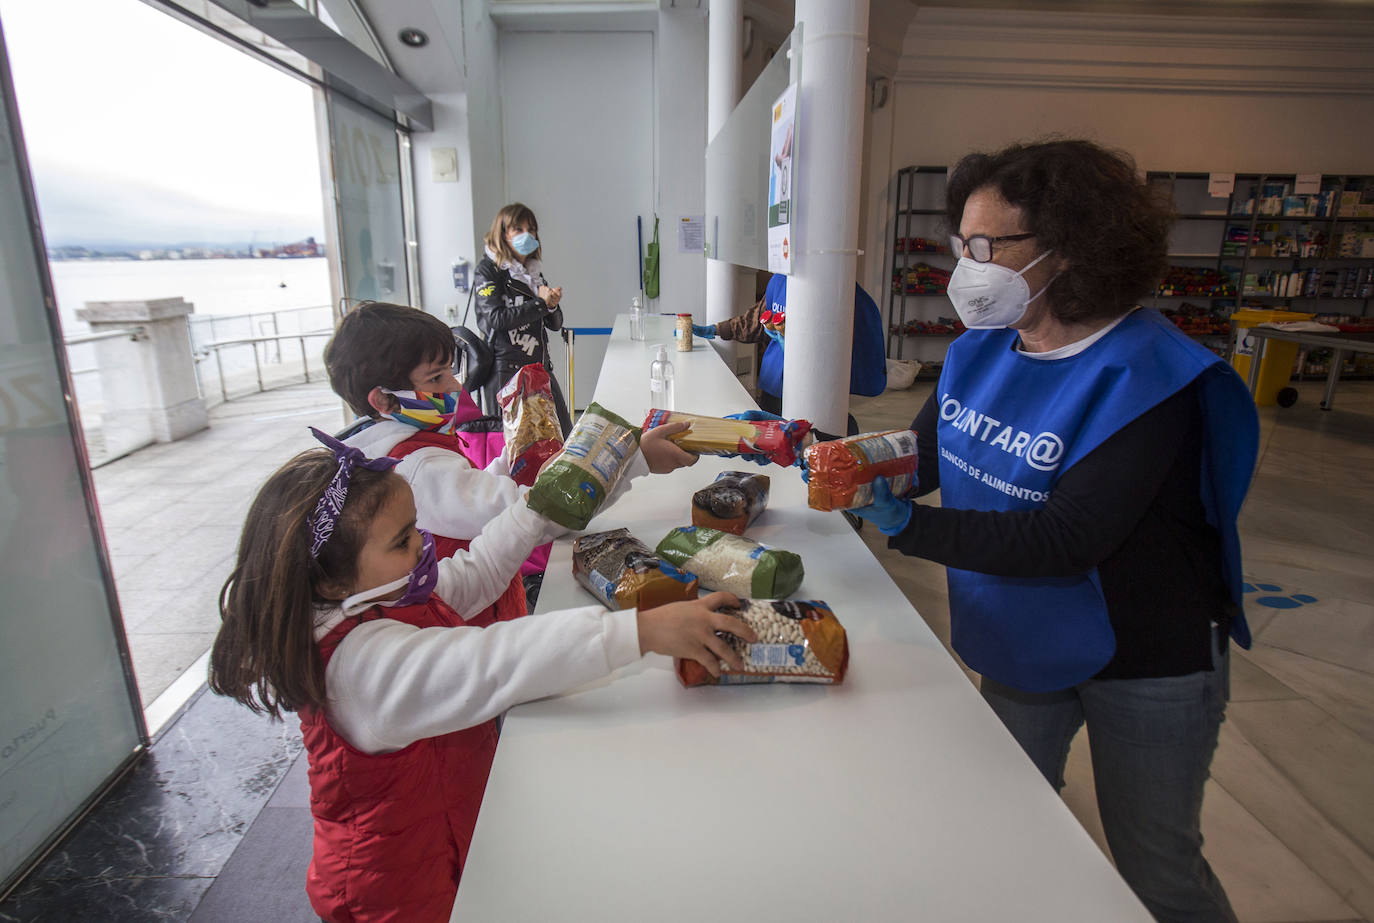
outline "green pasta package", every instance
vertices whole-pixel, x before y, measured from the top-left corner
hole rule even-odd
[[[596,403],[591,403],[577,421],[559,453],[552,458],[538,475],[527,495],[527,505],[539,514],[572,530],[583,530],[612,491],[638,449],[641,430]]]
[[[727,591],[741,597],[774,599],[787,596],[799,587],[805,575],[800,556],[792,552],[768,547],[749,538],[710,528],[687,526],[673,529],[657,546],[656,553],[677,568],[694,574],[704,589]]]

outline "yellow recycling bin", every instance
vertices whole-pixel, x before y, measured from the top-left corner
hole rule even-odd
[[[1235,339],[1230,362],[1242,378],[1248,382],[1250,370],[1258,339],[1249,337],[1249,328],[1261,323],[1310,320],[1315,315],[1308,313],[1271,309],[1243,308],[1230,315],[1235,327]],[[1257,406],[1271,406],[1277,404],[1277,393],[1289,383],[1299,344],[1271,339],[1267,341],[1254,396]]]

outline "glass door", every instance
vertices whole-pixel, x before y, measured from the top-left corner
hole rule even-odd
[[[147,741],[112,582],[61,335],[3,41],[0,34],[0,288],[0,893],[95,797]]]

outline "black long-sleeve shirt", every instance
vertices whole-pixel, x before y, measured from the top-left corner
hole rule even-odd
[[[1228,629],[1232,605],[1222,577],[1222,554],[1219,534],[1207,522],[1201,495],[1202,414],[1195,385],[1188,386],[1122,428],[1060,475],[1046,504],[1037,510],[1001,512],[948,509],[916,504],[907,529],[889,540],[890,547],[952,567],[1003,576],[1040,577],[1079,575],[1097,567],[1117,644],[1113,659],[1096,675],[1099,679],[1171,676],[1211,669],[1212,622]],[[918,434],[920,494],[939,487],[938,410],[933,393],[911,426]]]

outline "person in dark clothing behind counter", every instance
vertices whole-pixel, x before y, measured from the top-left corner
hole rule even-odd
[[[495,367],[484,389],[484,404],[487,414],[497,413],[495,395],[521,367],[539,362],[549,371],[554,400],[564,437],[573,424],[549,357],[547,331],[563,328],[562,287],[549,287],[542,273],[542,243],[538,236],[538,222],[532,210],[518,201],[500,209],[484,239],[485,251],[473,274],[479,328],[493,349]]]
[[[1225,891],[1201,853],[1200,807],[1225,708],[1228,635],[1247,648],[1250,638],[1241,607],[1241,564],[1236,519],[1253,471],[1258,445],[1258,417],[1245,385],[1228,365],[1135,300],[1154,288],[1165,267],[1170,213],[1139,180],[1128,156],[1067,139],[966,156],[952,171],[945,210],[958,260],[948,293],[968,331],[952,342],[935,392],[917,416],[920,492],[941,491],[942,508],[900,500],[876,482],[873,505],[853,511],[877,524],[897,550],[947,565],[953,648],[982,678],[981,693],[1050,783],[1060,790],[1071,739],[1086,722],[1102,825],[1119,872],[1158,920],[1235,921]]]

